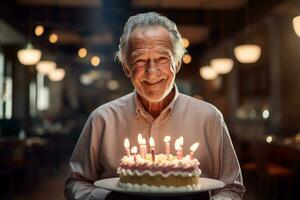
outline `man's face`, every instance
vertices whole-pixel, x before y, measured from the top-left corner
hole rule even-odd
[[[171,34],[163,27],[158,26],[156,27],[151,27],[137,28],[132,32],[128,43],[127,63],[123,65],[125,71],[131,78],[132,83],[139,95],[149,102],[160,102],[169,94],[172,89],[176,73],[179,65],[175,61],[172,52],[173,47],[171,39]]]

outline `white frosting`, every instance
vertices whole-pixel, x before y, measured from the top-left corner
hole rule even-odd
[[[170,171],[166,173],[164,173],[160,171],[151,172],[150,170],[145,170],[141,172],[137,170],[125,169],[119,167],[117,171],[118,174],[123,175],[128,175],[132,176],[134,175],[141,176],[147,174],[151,176],[160,175],[166,178],[167,177],[171,175],[179,176],[184,177],[200,176],[201,174],[201,170],[199,169],[195,170],[191,172],[177,171]]]
[[[126,188],[137,191],[149,191],[153,192],[157,191],[161,192],[165,191],[167,192],[174,191],[178,192],[183,191],[181,192],[197,190],[201,189],[201,185],[200,183],[196,185],[182,186],[178,187],[174,186],[150,186],[146,184],[138,185],[140,184],[134,184],[128,183],[118,182],[118,186],[124,188]]]
[[[121,164],[131,166],[137,166],[144,165],[154,167],[164,167],[171,166],[175,168],[179,168],[177,167],[184,168],[195,167],[199,165],[200,164],[198,160],[196,159],[191,159],[189,155],[186,156],[181,159],[177,159],[175,156],[171,155],[170,154],[169,159],[166,154],[161,154],[155,155],[155,160],[153,163],[152,159],[151,154],[147,154],[146,159],[142,158],[140,155],[136,155],[134,160],[134,156],[124,156],[121,160]]]

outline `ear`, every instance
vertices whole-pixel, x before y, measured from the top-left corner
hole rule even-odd
[[[126,62],[123,61],[121,62],[123,70],[126,76],[126,77],[130,78],[131,76],[131,71],[129,67],[126,63]]]

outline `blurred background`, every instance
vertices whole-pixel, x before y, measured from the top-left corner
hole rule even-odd
[[[299,173],[300,155],[300,16],[300,1],[291,0],[121,0],[2,0],[0,6],[0,199],[63,199],[64,182],[67,175],[67,162],[88,116],[96,107],[133,91],[130,81],[123,74],[121,65],[113,60],[124,25],[129,16],[142,12],[155,11],[165,15],[176,23],[184,39],[184,44],[188,51],[184,57],[181,70],[177,76],[176,82],[181,92],[212,103],[223,113],[239,158],[247,191],[244,199],[297,199],[300,179]]]

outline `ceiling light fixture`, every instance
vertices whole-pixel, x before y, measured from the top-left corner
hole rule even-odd
[[[78,51],[78,55],[81,59],[82,58],[86,57],[87,53],[87,49],[85,48],[80,48]]]
[[[184,55],[182,61],[183,59],[183,63],[188,64],[190,63],[192,59],[191,55],[187,54]]]
[[[257,45],[253,44],[246,44],[237,46],[234,48],[234,52],[235,56],[239,62],[244,63],[253,63],[257,61],[260,58],[261,54],[261,47]]]
[[[204,66],[200,68],[199,71],[200,76],[205,80],[212,80],[216,79],[218,75],[217,73],[212,67],[208,66]]]
[[[300,15],[297,15],[299,16],[294,17],[292,21],[294,30],[297,36],[300,37]]]
[[[182,43],[184,48],[190,47],[189,46],[190,42],[189,41],[187,38],[182,38]]]
[[[38,27],[37,25],[34,31],[36,36],[41,36],[44,32],[44,27],[42,25],[38,25]]]
[[[212,68],[219,74],[225,74],[229,73],[232,69],[234,64],[233,60],[229,58],[214,58],[216,59],[212,59],[210,63]]]
[[[100,63],[100,58],[97,56],[93,56],[91,59],[91,64],[95,67],[99,65]]]
[[[53,44],[54,42],[55,44],[58,40],[58,35],[54,33],[52,33],[49,37],[49,42]]]
[[[65,74],[65,70],[61,68],[58,68],[54,70],[49,74],[49,78],[50,80],[55,82],[60,81],[64,78]]]
[[[42,60],[44,61],[40,61],[36,66],[37,71],[41,74],[45,75],[49,75],[54,69],[55,71],[56,65],[57,64],[53,61],[47,60]]]
[[[25,46],[27,47],[24,49],[19,50],[17,53],[18,60],[19,60],[21,64],[31,66],[29,65],[34,65],[40,61],[42,53],[40,50],[34,48],[31,43],[29,43]]]

